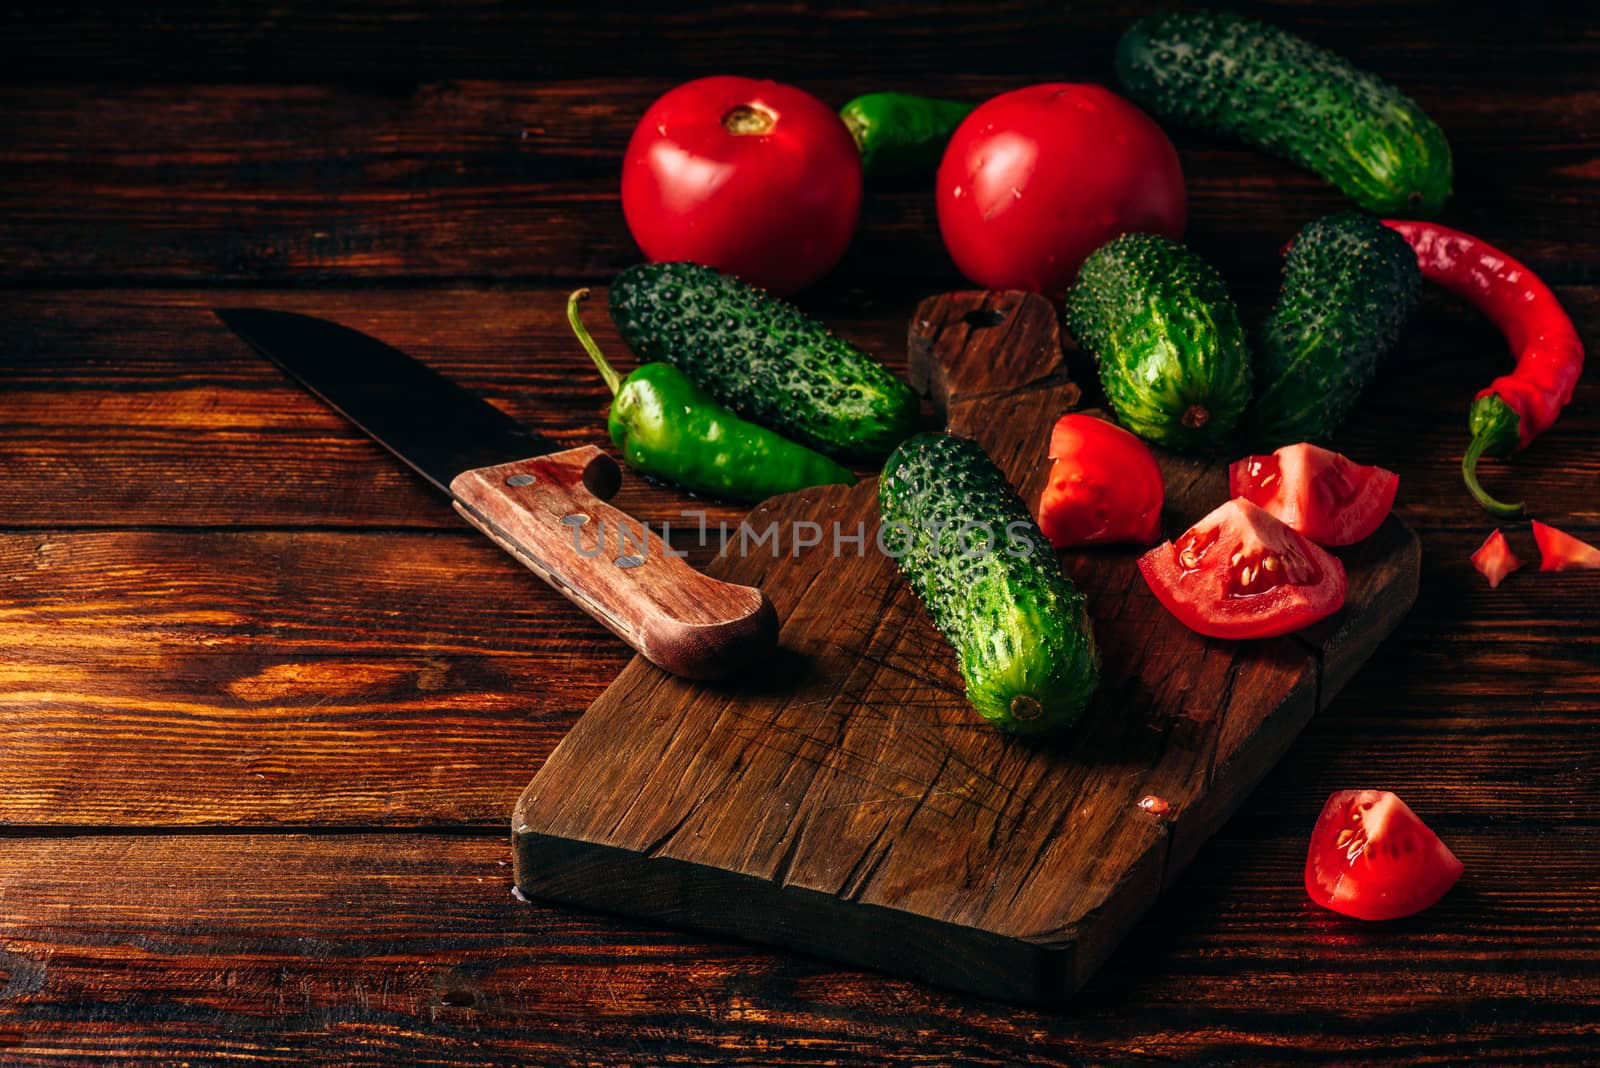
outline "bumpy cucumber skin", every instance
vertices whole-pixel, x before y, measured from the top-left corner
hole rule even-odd
[[[1451,149],[1442,131],[1412,100],[1376,76],[1353,67],[1341,57],[1277,27],[1228,14],[1195,11],[1159,13],[1138,21],[1121,37],[1114,64],[1131,97],[1161,118],[1231,135],[1315,171],[1371,213],[1431,217],[1439,213],[1452,191]]]
[[[979,445],[965,438],[921,433],[902,443],[887,460],[878,486],[885,544],[891,551],[906,550],[897,563],[957,655],[970,703],[985,720],[1017,734],[1047,734],[1069,727],[1083,714],[1099,680],[1099,660],[1084,595],[1063,575],[1056,554],[1002,474]],[[987,536],[992,531],[991,551],[980,552]]]
[[[1251,438],[1267,449],[1302,441],[1327,441],[1352,410],[1383,357],[1394,347],[1415,305],[1421,278],[1414,252],[1403,238],[1373,217],[1351,212],[1325,217],[1306,225],[1294,240],[1285,261],[1282,286],[1276,305],[1255,338],[1255,376],[1260,388],[1248,422]]]
[[[786,302],[727,274],[693,263],[655,263],[627,268],[609,290],[609,310],[620,334],[642,361],[663,360],[676,366],[708,392],[741,415],[839,459],[876,462],[916,429],[919,405],[913,390],[883,366]]]
[[[1250,398],[1250,360],[1237,309],[1217,271],[1179,243],[1153,234],[1127,234],[1099,248],[1084,263],[1065,301],[1066,324],[1080,346],[1097,360],[1105,394],[1125,426],[1142,437],[1180,450],[1201,451],[1218,445],[1240,421]]]

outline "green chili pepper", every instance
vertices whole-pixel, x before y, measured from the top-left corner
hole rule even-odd
[[[883,92],[862,95],[847,103],[839,113],[857,143],[866,177],[871,180],[891,179],[916,175],[932,175],[952,134],[975,105],[899,93]]]
[[[589,296],[589,289],[579,289],[570,295],[567,308],[568,321],[613,394],[608,423],[609,434],[630,466],[693,491],[724,499],[752,502],[810,486],[856,482],[854,473],[823,455],[742,418],[723,406],[670,363],[654,362],[643,364],[622,380],[605,359],[578,316],[578,304]]]

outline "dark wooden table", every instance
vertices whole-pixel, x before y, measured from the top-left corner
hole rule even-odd
[[[1137,5],[988,3],[811,10],[800,4],[706,4],[646,15],[606,1],[567,6],[283,1],[267,4],[152,3],[12,6],[0,12],[0,855],[0,1062],[369,1063],[965,1063],[1150,1061],[1595,1062],[1600,1048],[1600,574],[1519,573],[1492,591],[1466,560],[1493,525],[1458,484],[1466,402],[1508,362],[1493,328],[1440,293],[1428,294],[1404,344],[1351,422],[1343,447],[1401,472],[1400,512],[1423,536],[1424,570],[1417,608],[1077,999],[1059,1014],[1027,1011],[787,954],[513,898],[507,838],[511,803],[556,742],[627,659],[623,647],[460,523],[426,487],[228,335],[207,311],[218,303],[275,305],[331,316],[400,344],[566,444],[602,443],[603,390],[564,331],[561,296],[635,260],[616,198],[618,160],[633,122],[655,95],[689,76],[733,71],[793,80],[832,102],[889,86],[975,99],[1042,79],[1110,80],[1110,45]],[[1376,3],[1255,8],[1393,78],[1440,120],[1456,151],[1457,190],[1445,219],[1516,252],[1552,282],[1592,344],[1600,339],[1600,27],[1564,7]],[[1370,927],[1315,909],[1300,886],[1307,832],[1332,789],[1390,787],[1421,811],[1467,865],[1460,887],[1422,917]],[[1341,199],[1297,169],[1205,137],[1177,136],[1192,194],[1191,238],[1257,313],[1270,301],[1280,243]],[[927,192],[872,193],[850,256],[804,303],[855,341],[903,367],[905,321],[920,296],[962,286],[941,249]],[[1560,426],[1510,465],[1485,465],[1491,486],[1581,537],[1600,540],[1600,377],[1591,369]],[[676,514],[680,498],[633,481],[622,502],[651,517]],[[1536,561],[1526,523],[1514,523],[1512,547]]]

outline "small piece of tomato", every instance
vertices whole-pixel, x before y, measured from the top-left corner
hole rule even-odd
[[[1600,569],[1600,549],[1553,527],[1536,520],[1532,522],[1533,534],[1541,555],[1540,571],[1550,571]]]
[[[1242,639],[1279,635],[1298,630],[1337,611],[1344,603],[1347,579],[1342,565],[1336,558],[1245,498],[1234,498],[1210,513],[1174,542],[1167,542],[1143,554],[1137,563],[1148,585],[1169,611],[1191,629],[1212,637]]]
[[[1524,566],[1523,562],[1512,553],[1502,532],[1497,528],[1471,556],[1471,560],[1474,566],[1488,581],[1492,588],[1497,587],[1506,576]]]
[[[1327,801],[1312,833],[1305,869],[1305,886],[1314,903],[1337,912],[1364,920],[1388,920],[1414,914],[1434,905],[1459,879],[1464,866],[1410,808],[1393,793],[1368,789],[1336,792]]]
[[[1060,418],[1053,429],[1048,456],[1054,463],[1039,502],[1038,520],[1042,531],[1055,547],[1124,542],[1148,546],[1159,539],[1164,492],[1161,473],[1148,447],[1132,433],[1107,421],[1083,414],[1070,414]]]
[[[1341,454],[1306,442],[1279,448],[1270,455],[1248,456],[1232,464],[1229,470],[1230,494],[1251,500],[1306,537],[1324,546],[1345,546],[1361,541],[1375,532],[1391,511],[1399,481],[1397,474],[1380,467],[1357,464]]]

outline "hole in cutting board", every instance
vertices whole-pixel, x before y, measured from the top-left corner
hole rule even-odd
[[[990,308],[980,308],[965,314],[964,321],[973,328],[984,328],[997,326],[1005,322],[1005,314],[998,310]]]

